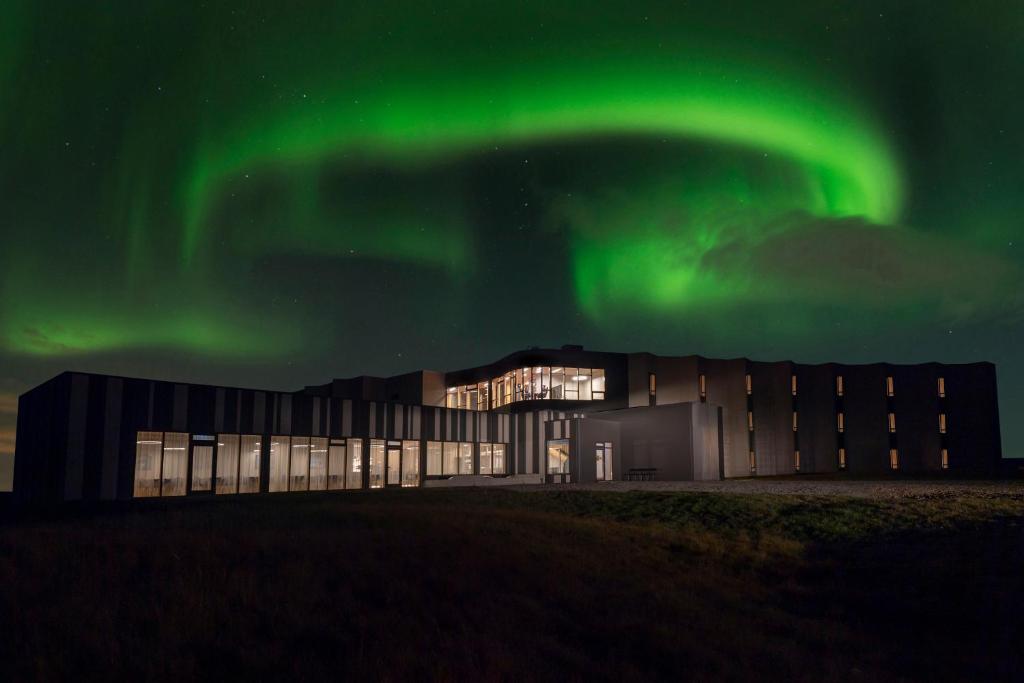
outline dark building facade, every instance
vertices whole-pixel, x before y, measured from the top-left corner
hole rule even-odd
[[[66,372],[19,397],[14,494],[20,500],[95,500],[291,491],[645,479],[697,480],[804,473],[871,475],[942,473],[993,475],[1000,469],[1001,452],[995,368],[991,363],[896,365],[804,364],[592,351],[570,346],[519,351],[489,365],[451,372],[420,371],[389,378],[357,377],[286,393]]]

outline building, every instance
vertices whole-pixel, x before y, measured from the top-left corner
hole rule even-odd
[[[65,372],[19,397],[14,494],[20,500],[70,500],[470,484],[574,482],[643,478],[686,480],[830,472],[872,476],[899,473],[996,474],[1001,458],[995,367],[991,363],[896,365],[805,364],[587,351],[578,346],[520,351],[485,366],[450,372],[420,371],[389,378],[356,377],[288,393]]]

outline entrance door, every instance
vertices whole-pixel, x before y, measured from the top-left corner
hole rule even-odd
[[[212,481],[213,449],[212,445],[194,445],[192,448],[192,473],[191,490],[194,492],[207,492],[212,491]]]
[[[612,442],[597,442],[595,446],[595,472],[597,481],[609,481],[613,479],[612,468]]]
[[[386,481],[388,486],[396,486],[401,485],[401,447],[389,447],[387,450],[387,477]]]
[[[552,440],[547,442],[547,476],[546,480],[551,483],[566,483],[570,481],[569,459],[570,447],[569,440]]]

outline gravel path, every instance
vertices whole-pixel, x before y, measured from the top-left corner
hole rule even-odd
[[[757,494],[845,496],[880,499],[927,497],[939,497],[968,494],[983,497],[1024,497],[1024,481],[943,481],[857,480],[839,481],[831,480],[739,479],[735,480],[696,482],[680,481],[628,482],[620,481],[589,484],[579,484],[509,487],[524,491],[578,490],[592,490],[607,491],[716,492],[740,494]]]

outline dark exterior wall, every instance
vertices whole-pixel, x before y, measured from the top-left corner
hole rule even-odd
[[[747,401],[745,377],[747,370],[747,361],[743,359],[722,360],[710,359],[701,359],[700,368],[706,378],[706,393],[708,402],[722,407],[722,422],[723,464],[725,477],[737,477],[750,476],[749,457],[749,434],[747,426]]]
[[[885,390],[886,366],[878,364],[855,366],[837,366],[837,372],[841,372],[844,377],[845,434],[844,439],[848,462],[848,470],[855,474],[882,474],[891,472],[889,460],[889,436],[887,424],[887,404]]]
[[[995,366],[989,363],[979,363],[969,365],[943,366],[942,370],[946,379],[946,394],[945,403],[948,425],[946,438],[951,470],[990,475],[997,472],[1002,457],[997,396],[997,386]]]
[[[940,407],[937,388],[938,366],[934,365],[917,366],[893,366],[888,369],[894,380],[894,396],[889,400],[896,418],[896,435],[895,440],[899,453],[899,471],[911,473],[937,472],[941,470],[941,446],[939,428]]]
[[[654,357],[652,365],[656,378],[656,405],[662,405],[685,402],[700,401],[698,381],[700,359],[696,356],[686,356],[684,357]],[[644,381],[645,388],[647,380],[645,376]]]
[[[617,422],[620,427],[621,445],[617,444],[621,467],[616,479],[632,468],[657,468],[657,479],[668,480],[719,479],[718,406],[697,403],[680,403],[669,405],[614,411],[602,414],[601,420]]]
[[[800,451],[800,473],[828,473],[838,471],[838,438],[836,416],[836,389],[835,370],[833,365],[805,365],[793,364],[793,373],[797,376],[798,388],[796,402],[799,417],[797,439]]]
[[[752,379],[752,389],[756,468],[758,476],[794,474],[794,434],[792,428],[793,399],[791,388],[792,364],[788,362],[771,363],[749,362],[749,369]]]
[[[648,353],[633,353],[628,356],[627,362],[628,366],[627,373],[627,407],[649,407],[649,374],[655,371],[655,357]]]
[[[612,453],[612,478],[616,480],[623,479],[619,470],[621,461],[619,453],[620,447],[620,425],[616,422],[602,419],[580,418],[568,421],[571,428],[575,429],[570,456],[570,465],[575,481],[587,483],[596,481],[596,442],[608,442],[613,444]]]

